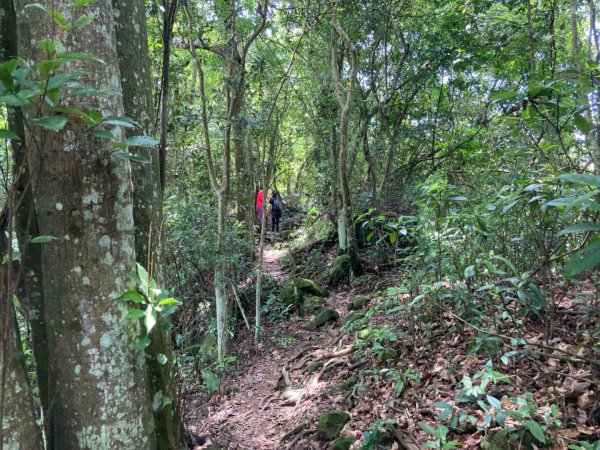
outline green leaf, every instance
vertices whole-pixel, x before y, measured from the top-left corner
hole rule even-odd
[[[75,0],[74,4],[75,8],[80,8],[97,0]]]
[[[168,359],[164,354],[160,353],[156,355],[157,362],[161,365],[163,365],[167,363]]]
[[[148,305],[148,306],[145,311],[144,318],[145,325],[147,334],[149,334],[156,324],[157,322],[157,312],[155,308],[151,305]]]
[[[600,264],[600,241],[596,241],[571,256],[566,265],[565,270],[565,277],[568,279],[594,268]]]
[[[143,155],[138,155],[123,151],[118,151],[113,153],[113,156],[124,158],[132,161],[144,164],[146,164],[150,162],[149,158]]]
[[[120,301],[132,301],[138,303],[144,304],[147,303],[146,299],[143,295],[136,291],[127,291],[115,300]]]
[[[150,345],[151,341],[149,337],[140,335],[140,336],[137,337],[139,341],[131,346],[136,350],[143,350]]]
[[[390,233],[389,236],[390,243],[393,245],[396,243],[397,239],[397,237],[395,233]]]
[[[60,116],[50,116],[41,118],[37,119],[33,119],[35,124],[44,128],[56,131],[60,131],[66,125],[67,121],[66,117]]]
[[[68,28],[69,25],[63,14],[58,11],[54,9],[53,8],[50,12],[50,13],[55,23],[63,28]]]
[[[434,437],[438,437],[437,436],[436,430],[433,427],[428,424],[424,422],[419,422],[419,426],[427,433]]]
[[[11,131],[4,129],[0,129],[0,139],[7,139],[12,140],[21,141],[21,138],[15,133]]]
[[[486,395],[487,400],[489,404],[493,407],[497,409],[501,409],[502,407],[502,405],[500,401],[496,398],[490,395]]]
[[[538,423],[532,420],[527,420],[524,422],[527,428],[536,439],[540,442],[544,444],[545,444],[544,430],[542,428]]]
[[[79,17],[74,24],[74,27],[78,29],[86,26],[90,24],[94,21],[94,16],[92,15],[84,15],[80,17]]]
[[[574,117],[574,123],[578,130],[583,134],[587,136],[591,131],[592,130],[592,126],[588,120],[583,116],[580,114],[575,114]]]
[[[141,285],[145,287],[148,287],[150,282],[150,278],[148,273],[144,267],[140,264],[138,263],[136,264],[137,268],[137,273],[141,281]]]
[[[93,136],[104,139],[113,140],[114,136],[110,131],[106,130],[93,130],[90,134]]]
[[[51,40],[44,40],[36,42],[36,46],[42,50],[42,51],[48,55],[53,55],[57,52],[58,48],[55,41]]]
[[[48,91],[61,87],[66,83],[70,81],[78,79],[85,75],[85,71],[78,70],[76,71],[68,72],[64,72],[53,76],[49,79],[46,88],[47,92]]]
[[[476,273],[474,265],[470,265],[466,267],[464,271],[464,277],[465,279],[469,279],[475,276]]]
[[[53,236],[47,235],[43,235],[39,236],[32,238],[30,242],[33,243],[45,243],[50,242],[55,240],[59,240],[59,238]]]
[[[563,174],[556,177],[563,181],[591,186],[600,187],[600,175],[584,174]]]
[[[218,377],[211,371],[207,369],[202,369],[201,372],[204,382],[209,390],[214,391],[219,391],[220,387],[220,382]]]
[[[0,97],[0,104],[4,103],[5,104],[9,106],[12,106],[17,107],[26,105],[30,103],[29,100],[26,99],[22,97],[22,94],[18,93],[20,94],[13,94]]]
[[[153,147],[158,145],[159,141],[149,136],[134,136],[128,138],[123,141],[125,145],[129,146],[142,147]]]
[[[110,125],[121,126],[127,128],[133,128],[137,126],[137,123],[133,121],[133,120],[126,117],[114,117],[103,121],[104,124]]]
[[[129,319],[139,319],[145,316],[145,310],[135,309],[129,311],[126,317]]]
[[[590,231],[600,231],[600,223],[580,223],[582,224],[577,224],[562,230],[558,233],[558,236],[561,236],[569,234],[582,233]]]
[[[448,403],[444,402],[435,402],[434,404],[433,402],[433,407],[437,408],[442,409],[438,416],[437,415],[438,420],[442,421],[452,415],[454,410],[452,405]]]
[[[177,300],[174,298],[167,298],[159,302],[159,305],[179,304],[178,300]]]

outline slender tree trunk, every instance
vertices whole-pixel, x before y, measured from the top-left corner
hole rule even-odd
[[[27,313],[32,333],[33,346],[40,400],[45,417],[48,413],[48,348],[44,308],[42,283],[43,277],[41,265],[41,247],[37,245],[27,245],[31,238],[39,235],[33,202],[29,168],[26,162],[25,148],[23,144],[26,140],[24,125],[20,111],[15,108],[8,108],[8,116],[9,128],[21,138],[20,142],[12,141],[14,165],[17,170],[14,175],[17,177],[16,196],[13,203],[17,205],[15,213],[15,226],[21,254],[19,280],[17,295]],[[16,23],[16,17],[13,0],[0,0],[0,63],[18,54],[18,49]]]
[[[154,120],[154,111],[150,75],[146,25],[145,4],[144,0],[112,0],[115,13],[115,21],[125,115],[133,119],[141,125],[145,134],[150,134]],[[133,191],[133,212],[135,227],[135,242],[137,262],[146,268],[160,287],[163,283],[162,268],[162,209],[161,162],[156,148],[132,148],[132,152],[149,162],[145,164],[132,163]],[[173,378],[173,360],[170,334],[160,325],[153,328],[151,335],[151,344],[146,350],[147,358],[149,390],[153,405],[165,405],[154,409],[154,420],[156,425],[157,447],[161,449],[177,449],[183,444],[183,425],[176,410],[176,391]],[[166,356],[166,362],[157,360],[159,354]],[[129,133],[135,134],[136,130]]]
[[[331,55],[332,71],[336,95],[341,109],[340,114],[339,139],[338,176],[341,200],[341,208],[338,213],[338,233],[340,248],[350,256],[350,266],[354,275],[359,275],[362,271],[357,249],[353,215],[348,178],[348,143],[349,125],[357,79],[358,66],[356,49],[339,23],[334,9],[332,13]],[[350,86],[344,91],[341,84],[339,62],[335,37],[336,32],[340,37],[349,51],[351,64],[350,75]]]
[[[29,156],[40,234],[53,236],[59,239],[42,245],[43,283],[49,344],[50,378],[49,386],[51,439],[48,447],[55,449],[152,449],[156,447],[154,425],[148,395],[143,355],[131,348],[140,330],[138,324],[126,318],[128,307],[114,300],[128,288],[125,273],[135,268],[135,250],[131,172],[128,160],[114,156],[111,142],[90,136],[88,128],[74,121],[69,123],[59,132],[38,132],[41,145]],[[87,85],[114,94],[110,96],[67,97],[64,101],[69,107],[82,109],[95,108],[110,116],[123,116],[119,67],[117,59],[112,5],[100,2],[80,8],[64,3],[57,4],[51,0],[39,2],[49,11],[58,6],[65,17],[77,17],[86,13],[94,15],[94,24],[59,35],[54,22],[44,11],[25,7],[28,1],[18,0],[17,5],[21,57],[39,61],[41,53],[30,43],[44,39],[61,39],[67,52],[84,52],[92,54],[104,61],[84,60],[66,64],[65,70],[85,69]]]

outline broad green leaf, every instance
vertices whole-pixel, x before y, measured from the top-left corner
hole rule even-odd
[[[156,355],[157,362],[161,365],[163,365],[167,363],[168,359],[164,354],[160,353]]]
[[[389,239],[391,244],[394,245],[396,242],[397,238],[396,234],[392,232],[392,233],[389,234]]]
[[[419,426],[427,433],[434,437],[438,437],[437,436],[436,430],[433,427],[428,424],[424,422],[419,422]]]
[[[93,130],[90,134],[93,136],[104,139],[114,140],[114,136],[110,131],[106,130]]]
[[[55,23],[60,26],[64,28],[68,28],[69,25],[66,19],[63,14],[58,11],[54,9],[52,9],[50,13]]]
[[[435,402],[434,404],[433,402],[433,407],[438,408],[443,410],[437,416],[438,420],[442,421],[452,415],[453,411],[454,411],[453,406],[448,403],[444,402]]]
[[[77,71],[67,72],[62,73],[52,76],[48,81],[46,89],[49,91],[58,88],[62,86],[67,82],[81,78],[85,73],[84,71],[78,70]]]
[[[50,242],[55,240],[59,240],[59,238],[53,236],[47,235],[43,235],[39,236],[32,238],[30,242],[33,243],[45,243]]]
[[[50,130],[59,131],[64,128],[67,122],[66,118],[62,116],[49,116],[37,119],[35,118],[33,122],[37,125]]]
[[[563,174],[556,177],[563,181],[591,186],[600,187],[600,175],[584,174]]]
[[[144,304],[147,303],[146,299],[143,295],[136,291],[127,291],[115,300],[120,301],[132,301],[138,303]]]
[[[220,387],[220,382],[218,377],[211,371],[207,369],[202,369],[201,372],[204,382],[209,390],[214,391],[219,391]]]
[[[36,46],[42,50],[42,51],[48,55],[53,55],[57,52],[58,48],[56,44],[56,41],[50,40],[44,40],[36,42]]]
[[[561,236],[569,234],[582,233],[590,231],[600,231],[600,223],[580,223],[582,224],[577,224],[562,230],[558,233],[558,236]]]
[[[487,395],[486,397],[489,404],[493,407],[497,409],[501,409],[502,407],[502,405],[500,401],[496,398],[490,395]]]
[[[0,129],[0,139],[5,139],[21,141],[20,137],[15,133],[11,131],[4,129]]]
[[[596,241],[571,256],[566,265],[565,270],[565,277],[568,279],[594,268],[600,264],[600,241]]]
[[[30,103],[28,99],[23,98],[21,94],[20,93],[18,94],[13,94],[0,97],[0,104],[5,104],[9,106],[19,107],[22,106],[27,105]]]
[[[475,276],[475,267],[474,265],[470,265],[466,267],[464,271],[464,277],[465,279],[469,279]]]
[[[74,24],[74,27],[78,29],[86,26],[90,24],[94,21],[94,16],[90,15],[84,15],[80,17],[79,17]]]
[[[133,345],[132,347],[136,350],[143,350],[150,345],[151,341],[149,337],[140,335],[139,337],[138,335],[138,342]]]
[[[127,315],[127,318],[130,319],[139,319],[145,316],[145,310],[135,309],[134,310],[130,310]]]
[[[141,264],[138,263],[136,264],[137,268],[137,273],[141,281],[142,286],[148,287],[150,282],[150,278],[148,273],[146,270]]]
[[[575,114],[574,117],[574,123],[578,130],[583,134],[587,136],[591,131],[592,127],[590,123],[585,117],[580,114]]]
[[[526,420],[524,423],[533,436],[540,442],[545,444],[545,440],[544,431],[540,425],[536,422],[532,420]]]
[[[155,139],[149,136],[134,136],[126,139],[122,142],[127,146],[144,147],[152,147],[158,145],[159,142]]]
[[[148,305],[148,306],[144,312],[145,312],[144,317],[144,321],[146,329],[146,333],[148,333],[149,334],[156,324],[157,322],[157,312],[155,308],[151,305]]]
[[[127,128],[133,128],[138,125],[133,121],[133,120],[126,117],[114,117],[103,121],[104,124],[110,125],[121,126]]]

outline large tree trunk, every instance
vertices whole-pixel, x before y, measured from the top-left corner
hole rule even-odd
[[[40,234],[54,236],[59,240],[43,244],[43,283],[49,344],[50,377],[49,396],[51,403],[49,414],[50,426],[49,447],[57,449],[152,449],[156,447],[154,425],[149,400],[143,355],[131,348],[139,331],[139,324],[126,319],[127,307],[114,299],[127,290],[125,273],[135,268],[135,250],[131,172],[128,160],[113,156],[112,142],[90,136],[88,128],[73,120],[58,132],[39,131],[30,162]],[[91,53],[103,61],[81,60],[65,64],[65,70],[81,69],[85,71],[85,82],[92,87],[112,94],[107,96],[67,97],[62,105],[82,109],[95,108],[107,116],[122,116],[123,110],[112,6],[102,2],[81,8],[62,2],[57,5],[51,0],[39,2],[49,10],[57,6],[65,17],[77,17],[86,13],[94,15],[94,24],[58,35],[51,17],[40,9],[24,8],[29,1],[17,0],[17,9],[21,57],[38,61],[41,55],[30,42],[61,37],[66,51]]]
[[[113,0],[117,41],[125,115],[139,123],[146,134],[151,134],[154,117],[151,74],[150,76],[145,11],[145,2],[141,0]],[[132,164],[133,187],[133,212],[135,227],[135,242],[137,262],[147,268],[152,277],[162,286],[162,215],[161,163],[157,149],[144,147],[131,150],[148,161],[148,164]],[[164,406],[154,409],[154,419],[156,427],[157,445],[160,449],[179,449],[183,436],[183,425],[176,410],[176,391],[173,378],[173,362],[171,340],[168,332],[161,326],[154,326],[151,335],[151,343],[146,350],[147,356],[149,391],[154,404],[161,405],[166,396],[172,402],[166,401]],[[159,362],[157,355],[165,355],[168,360]]]

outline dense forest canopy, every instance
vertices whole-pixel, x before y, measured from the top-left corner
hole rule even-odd
[[[382,390],[397,395],[382,412],[355,413],[349,427],[357,432],[335,448],[385,448],[385,432],[397,448],[534,448],[598,448],[600,413],[598,402],[600,263],[600,51],[596,0],[292,0],[111,0],[0,0],[0,176],[2,276],[0,280],[0,449],[175,449],[194,444],[190,396],[209,403],[212,393],[224,396],[227,378],[252,340],[251,356],[258,358],[286,321],[301,322],[311,302],[331,288],[352,309],[354,293],[369,294],[370,309],[343,321],[338,342],[352,341],[346,349],[330,352],[315,382],[346,356],[363,392],[387,379]],[[416,386],[433,376],[418,356],[434,354],[437,345],[450,352],[443,372],[459,371],[451,358],[484,358],[479,371],[453,381],[456,398],[428,399]],[[512,397],[486,387],[502,383],[533,361],[552,361],[555,377],[588,384],[560,395],[555,381],[554,394],[543,397],[531,384],[515,386]],[[437,412],[417,417],[402,391],[413,387],[421,405]],[[281,438],[302,449],[311,435],[300,429]],[[289,250],[283,273],[271,255],[282,246]],[[492,447],[497,429],[510,447]],[[341,319],[335,306],[326,308],[328,322]],[[315,430],[320,449],[332,439]],[[350,394],[340,408],[356,407]],[[401,422],[398,410],[412,419]]]

